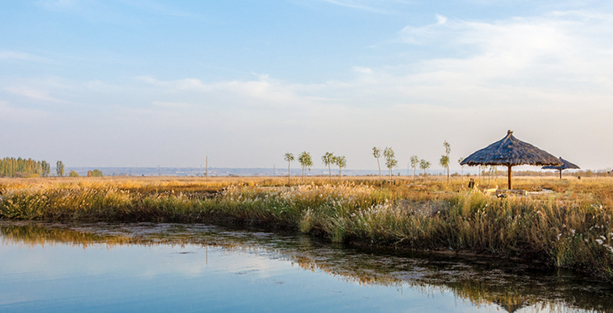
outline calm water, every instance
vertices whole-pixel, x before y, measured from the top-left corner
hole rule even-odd
[[[255,231],[233,230],[210,226],[165,224],[51,224],[0,222],[0,312],[238,312],[525,312],[613,312],[613,285],[599,283],[569,274],[491,260],[412,256],[360,250],[323,243],[299,235],[282,235]]]

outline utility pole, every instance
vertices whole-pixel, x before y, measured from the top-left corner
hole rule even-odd
[[[206,164],[205,173],[205,177],[209,178],[208,177],[208,156],[206,156]]]

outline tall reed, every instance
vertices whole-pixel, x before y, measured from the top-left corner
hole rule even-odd
[[[211,185],[198,181],[187,182],[169,181],[121,181],[113,184],[103,180],[66,183],[24,185],[2,187],[3,194],[0,203],[0,218],[38,220],[170,221],[175,222],[244,223],[275,228],[286,228],[328,238],[332,241],[412,249],[476,253],[508,258],[530,259],[562,268],[571,268],[613,279],[613,217],[610,187],[600,181],[582,185],[575,182],[541,182],[541,189],[548,187],[558,192],[501,198],[476,190],[465,190],[458,182],[447,184],[432,179],[428,181],[406,181],[402,184],[379,184],[375,181],[359,180],[329,184],[323,180],[301,185],[285,186],[271,182],[263,185],[262,181],[222,183],[224,189],[213,192]]]

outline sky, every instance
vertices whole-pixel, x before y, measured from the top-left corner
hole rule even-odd
[[[226,0],[222,1],[100,0],[0,0],[0,157],[21,157],[50,161],[62,160],[65,166],[200,167],[208,155],[209,167],[266,168],[287,166],[283,154],[310,152],[317,168],[324,168],[320,157],[326,152],[346,156],[348,169],[377,169],[371,147],[392,147],[402,170],[413,154],[430,161],[435,169],[444,150],[443,141],[451,143],[451,171],[460,169],[457,160],[504,137],[512,129],[516,137],[588,169],[606,169],[613,166],[613,5],[612,1],[529,0]]]

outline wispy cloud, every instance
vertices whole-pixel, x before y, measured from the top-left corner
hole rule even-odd
[[[247,101],[247,105],[253,105],[274,106],[280,103],[286,104],[295,102],[300,98],[296,95],[293,87],[280,81],[272,79],[267,75],[258,75],[256,80],[244,81],[235,80],[210,83],[205,83],[198,79],[192,78],[169,81],[161,81],[149,76],[138,77],[138,79],[149,84],[165,88],[170,92],[178,93],[181,92],[193,92],[203,94],[220,94],[231,95],[258,101],[257,102]]]
[[[436,17],[436,23],[423,26],[405,26],[400,32],[400,40],[403,42],[419,45],[431,43],[434,40],[439,40],[448,33],[458,26],[454,23],[448,23],[448,18],[437,14]]]
[[[193,107],[194,105],[190,103],[174,102],[154,101],[152,104],[157,107],[165,108],[170,109],[183,109]]]
[[[142,9],[159,14],[177,17],[192,18],[200,16],[193,12],[184,11],[168,5],[153,1],[147,0],[123,0],[128,4],[134,7]]]
[[[32,120],[45,117],[46,113],[40,110],[25,108],[23,108],[13,105],[8,101],[0,100],[0,120],[4,126],[11,124],[20,123],[28,123],[32,122]]]
[[[16,60],[29,61],[42,62],[47,61],[47,59],[39,56],[27,53],[14,51],[8,51],[4,50],[6,51],[0,51],[0,60]]]
[[[372,74],[373,72],[374,71],[370,68],[358,66],[354,66],[353,68],[354,72],[364,74]]]
[[[330,4],[358,10],[366,11],[379,14],[393,14],[398,12],[396,5],[405,5],[412,4],[414,1],[398,0],[322,0]]]
[[[267,75],[256,75],[250,80],[205,81],[199,78],[187,78],[171,80],[149,76],[137,77],[144,85],[130,88],[94,81],[74,87],[73,94],[92,94],[141,93],[146,100],[136,104],[148,103],[161,108],[173,106],[192,109],[198,108],[187,104],[222,104],[232,107],[289,108],[338,105],[350,107],[390,107],[396,105],[426,105],[483,109],[494,105],[528,109],[537,106],[552,110],[573,110],[580,99],[589,99],[584,107],[594,109],[604,107],[613,91],[613,43],[602,40],[604,34],[613,33],[613,18],[609,15],[586,11],[553,12],[543,16],[505,19],[490,22],[461,20],[434,14],[430,25],[405,27],[398,32],[398,41],[412,44],[407,49],[428,49],[436,50],[444,44],[447,48],[468,51],[462,56],[436,55],[393,67],[356,64],[352,69],[354,78],[310,84],[286,82]],[[33,99],[48,101],[62,101],[54,96],[53,87],[42,89],[32,85],[27,87],[6,87],[6,91]],[[111,102],[124,105],[120,100]]]
[[[43,108],[58,118],[70,115],[72,120],[95,120],[101,111],[128,132],[135,129],[142,132],[123,144],[127,152],[131,143],[146,138],[156,138],[169,144],[163,148],[184,155],[204,155],[208,150],[229,151],[226,166],[243,166],[269,164],[273,153],[280,155],[288,149],[299,151],[338,147],[356,153],[348,156],[359,167],[368,167],[372,159],[367,152],[370,144],[394,145],[399,156],[418,153],[425,158],[436,159],[443,139],[458,145],[457,153],[469,153],[467,141],[498,139],[485,137],[484,133],[505,133],[508,128],[514,128],[522,139],[530,141],[528,134],[537,134],[559,151],[570,154],[585,151],[584,158],[599,166],[605,164],[613,148],[594,142],[613,130],[609,118],[613,113],[613,42],[605,39],[613,37],[613,17],[605,12],[587,11],[557,11],[542,15],[491,20],[469,20],[434,14],[430,23],[404,27],[388,37],[394,37],[393,47],[408,55],[419,51],[419,57],[398,57],[388,62],[371,63],[366,57],[348,65],[342,79],[323,79],[314,83],[284,80],[272,75],[255,74],[245,79],[200,77],[195,74],[169,78],[158,72],[153,76],[142,76],[131,82],[118,82],[108,77],[87,82],[71,81],[50,82],[43,79],[14,83],[8,78],[0,82],[4,86],[0,113],[14,114],[17,103],[60,103],[64,99],[81,104],[79,112],[57,105],[48,105]],[[407,3],[388,1],[328,0],[330,4],[375,12]],[[29,55],[10,51],[0,55],[0,59],[30,59]],[[214,134],[209,147],[200,147],[192,143],[202,139],[203,134]],[[164,154],[144,149],[141,158],[149,160],[149,164],[160,164],[151,156]],[[245,151],[255,151],[255,163],[245,164]],[[114,128],[100,124],[100,133],[113,132]]]
[[[526,88],[541,88],[546,91],[555,88],[564,90],[581,88],[588,81],[595,86],[605,87],[611,83],[613,66],[613,43],[601,39],[612,34],[613,20],[608,16],[593,15],[587,12],[557,12],[546,16],[536,17],[514,18],[489,23],[476,21],[443,20],[439,16],[436,23],[421,27],[407,27],[399,32],[400,40],[412,44],[426,45],[433,49],[445,45],[454,49],[473,52],[463,57],[432,58],[422,61],[419,67],[420,74],[447,80],[458,77],[458,81],[469,81],[474,85],[483,86],[484,84],[501,86],[505,85]]]
[[[20,86],[22,87],[6,87],[2,89],[8,92],[14,94],[34,100],[45,101],[55,102],[60,103],[69,103],[69,102],[50,96],[47,92],[30,87],[26,87]]]
[[[35,2],[39,6],[51,10],[71,10],[83,6],[98,3],[94,0],[39,0]]]
[[[176,7],[150,0],[122,0],[110,1],[88,0],[39,0],[37,3],[38,6],[48,10],[55,11],[68,12],[92,20],[115,21],[124,21],[127,17],[135,18],[135,16],[122,13],[121,7],[126,5],[144,12],[183,18],[192,18],[201,17],[196,13],[187,11],[176,8]]]

